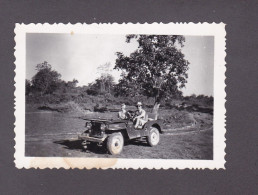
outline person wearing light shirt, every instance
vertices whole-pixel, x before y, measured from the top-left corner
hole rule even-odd
[[[127,118],[126,113],[127,113],[126,109],[126,105],[123,103],[121,106],[121,111],[119,111],[118,116],[119,119],[123,119],[123,120]]]
[[[148,121],[146,112],[142,107],[142,103],[140,102],[137,103],[138,113],[138,117],[137,115],[134,119],[135,122],[136,120],[135,125],[134,127],[137,128],[142,128],[144,124]]]

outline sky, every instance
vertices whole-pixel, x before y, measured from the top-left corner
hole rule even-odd
[[[138,44],[135,40],[130,43],[125,42],[125,35],[111,35],[67,34],[43,33],[26,33],[26,79],[30,80],[36,73],[36,65],[46,61],[51,64],[52,68],[61,74],[64,81],[72,81],[74,78],[78,80],[78,86],[86,85],[92,82],[101,75],[101,71],[97,68],[109,62],[111,68],[109,73],[113,75],[117,83],[119,79],[121,71],[111,70],[115,66],[116,52],[121,52],[125,55],[128,56],[137,49]],[[182,90],[184,95],[190,95],[194,94],[199,95],[213,95],[214,47],[214,37],[210,36],[185,36],[185,45],[181,50],[185,57],[190,63],[188,73],[188,77],[186,87]]]

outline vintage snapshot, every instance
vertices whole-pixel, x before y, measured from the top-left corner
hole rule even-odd
[[[137,169],[167,169],[171,168],[186,169],[225,169],[225,132],[225,105],[226,37],[225,24],[205,23],[131,24],[48,24],[16,24],[15,31],[15,112],[15,163],[17,168],[68,168],[126,169],[130,168]]]

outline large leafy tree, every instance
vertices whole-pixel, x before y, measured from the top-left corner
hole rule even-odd
[[[36,68],[37,72],[35,76],[32,79],[32,83],[33,87],[43,95],[44,94],[48,94],[52,93],[57,89],[60,82],[61,82],[60,77],[61,79],[61,74],[54,70],[52,70],[52,68],[50,64],[47,64],[49,63],[45,61],[42,63],[37,65]]]
[[[122,77],[118,83],[116,91],[120,91],[121,94],[128,95],[137,93],[140,94],[155,98],[155,103],[152,111],[157,114],[162,98],[163,98],[181,93],[179,89],[184,87],[188,76],[187,71],[189,67],[189,62],[186,60],[184,55],[181,51],[181,49],[184,45],[185,39],[183,36],[173,35],[126,35],[126,42],[129,43],[132,39],[136,39],[139,45],[136,51],[127,56],[120,52],[117,52],[117,56],[115,69],[122,70]]]

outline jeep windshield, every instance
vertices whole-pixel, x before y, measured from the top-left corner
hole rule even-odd
[[[90,119],[88,118],[81,118],[84,120],[91,122],[95,122],[110,123],[117,123],[126,122],[129,120],[119,119],[106,119],[94,118],[96,119],[92,118]]]

